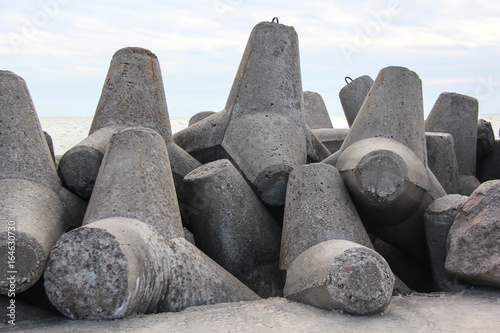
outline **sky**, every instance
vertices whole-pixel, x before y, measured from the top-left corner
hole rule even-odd
[[[417,73],[422,81],[425,115],[429,113],[441,92],[455,92],[478,98],[479,114],[500,113],[500,7],[497,0],[430,0],[412,1],[407,0],[327,1],[273,0],[138,1],[122,0],[99,1],[95,0],[0,0],[0,69],[13,71],[26,81],[39,116],[93,116],[96,108],[112,56],[120,48],[134,46],[146,48],[156,54],[160,62],[170,117],[187,117],[201,111],[219,111],[224,107],[251,30],[257,23],[279,17],[279,23],[295,27],[299,38],[303,90],[315,91],[321,94],[331,115],[343,115],[338,93],[345,84],[344,78],[368,75],[374,79],[382,68],[389,66],[404,66]]]

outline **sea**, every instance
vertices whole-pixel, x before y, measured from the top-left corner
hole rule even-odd
[[[92,121],[93,117],[40,117],[40,121],[43,129],[52,137],[55,155],[62,155],[67,151],[87,137]],[[500,114],[480,114],[478,118],[491,122],[497,140],[499,139],[500,119]],[[170,117],[172,132],[173,134],[187,127],[189,122],[190,117]],[[342,115],[331,115],[330,117],[334,128],[348,128],[348,124],[346,118]]]

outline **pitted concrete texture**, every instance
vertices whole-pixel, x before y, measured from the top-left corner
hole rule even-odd
[[[333,128],[329,114],[323,99],[319,93],[310,91],[304,91],[304,108],[305,122],[308,127],[312,129],[325,128]]]
[[[374,82],[372,78],[366,75],[364,75],[350,82],[340,90],[339,95],[340,100],[349,126],[350,128],[354,121],[360,109]]]

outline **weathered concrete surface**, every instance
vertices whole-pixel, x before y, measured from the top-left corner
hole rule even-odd
[[[426,132],[426,139],[428,162],[428,166],[443,187],[447,194],[456,194],[460,193],[460,182],[458,166],[454,146],[453,137],[448,133]]]
[[[88,207],[83,224],[87,224],[110,217],[124,217],[136,219],[152,226],[168,239],[183,236],[182,223],[166,145],[164,139],[157,133],[151,129],[139,127],[133,127],[123,130],[113,135],[109,148],[103,159],[101,168]]]
[[[372,78],[366,75],[359,77],[349,83],[340,90],[339,95],[342,107],[348,123],[349,127],[351,127],[362,105],[372,86],[374,82]]]
[[[194,115],[189,119],[188,126],[190,126],[212,115],[216,113],[215,111],[202,111],[200,112],[199,112]]]
[[[191,187],[194,194],[193,200],[202,200],[205,204],[191,217],[193,230],[197,246],[213,260],[237,277],[259,266],[278,261],[281,235],[279,226],[237,170],[229,160],[223,159],[206,164],[194,170],[186,176],[184,180]]]
[[[7,71],[0,71],[0,157],[0,179],[26,179],[43,185],[57,193],[60,185],[50,151],[44,135],[27,86],[24,80],[13,72]]]
[[[469,199],[460,210],[449,232],[445,268],[447,272],[474,284],[489,285],[500,287],[500,179],[483,183],[471,195]]]
[[[495,149],[496,144],[495,137],[491,122],[489,122],[483,119],[478,119],[477,148],[477,160],[483,157]]]
[[[333,239],[349,240],[373,249],[371,242],[337,169],[330,165],[321,163],[298,166],[291,172],[288,182],[281,244],[280,261],[280,268],[285,270],[296,257],[309,248],[321,242]]]
[[[87,199],[91,196],[103,157],[107,150],[112,136],[117,132],[128,127],[124,126],[108,126],[96,131],[66,152],[62,157],[58,166],[58,173],[65,187],[81,197]]]
[[[413,151],[424,164],[426,164],[426,149],[422,92],[422,83],[417,74],[404,67],[386,67],[380,71],[367,96],[342,146],[341,151],[345,149],[356,142],[367,138],[380,137],[392,139],[401,143]]]
[[[156,310],[158,304],[165,294],[168,286],[165,282],[169,267],[164,267],[164,258],[168,257],[166,239],[147,224],[128,218],[114,217],[96,222],[64,234],[55,245],[50,254],[44,275],[46,292],[53,305],[63,314],[73,319],[112,319],[121,318],[138,313],[150,313]]]
[[[229,303],[192,307],[180,312],[135,316],[117,321],[74,321],[63,318],[55,318],[51,320],[18,322],[12,331],[35,332],[45,331],[57,333],[70,332],[163,332],[167,331],[184,332],[212,332],[217,333],[230,331],[243,332],[347,332],[401,332],[402,328],[407,332],[439,331],[451,333],[469,331],[485,333],[495,332],[500,325],[500,290],[481,287],[454,293],[415,294],[410,296],[401,296],[393,297],[391,304],[383,313],[370,316],[353,316],[333,311],[322,310],[305,304],[293,302],[283,298],[276,298],[247,302]]]
[[[473,191],[477,189],[480,185],[481,184],[478,179],[474,176],[466,175],[461,175],[459,176],[460,182],[460,194],[468,196],[470,196]]]
[[[261,298],[201,251],[195,246],[183,238],[175,238],[168,241],[168,262],[169,270],[168,279],[163,283],[168,287],[167,294],[161,299],[157,309],[158,312],[173,311],[179,311],[192,306],[225,302],[233,302],[257,300]]]
[[[117,125],[134,127],[139,126],[151,128],[157,132],[168,142],[172,141],[172,134],[159,62],[155,54],[148,50],[136,47],[127,47],[117,51],[113,55],[90,130],[89,135],[104,127]]]
[[[306,163],[307,155],[303,106],[303,96],[297,33],[293,27],[276,23],[262,22],[255,26],[250,36],[225,108],[231,112],[231,118],[222,142],[222,146],[244,175],[260,198],[266,203],[273,206],[283,205],[285,200],[286,184],[289,173],[294,167]]]
[[[386,261],[375,251],[350,241],[342,240],[329,240],[315,245],[302,253],[288,266],[284,294],[287,298],[325,309],[344,311],[351,314],[361,315],[374,314],[384,311],[391,301],[395,279]]]
[[[307,163],[317,163],[329,157],[331,154],[329,150],[319,139],[306,124],[305,129],[306,144],[307,152]]]
[[[428,206],[424,214],[424,223],[432,270],[435,290],[451,290],[454,284],[452,281],[454,278],[446,274],[444,267],[446,258],[446,245],[449,231],[457,215],[469,197],[456,194],[450,194],[436,200]]]
[[[411,216],[420,206],[426,192],[429,187],[429,183],[425,165],[414,152],[404,145],[392,139],[382,138],[370,138],[355,142],[343,150],[336,164],[337,169],[339,170],[352,198],[365,225],[376,227],[383,227],[394,226]]]
[[[460,175],[475,176],[478,117],[478,101],[472,97],[455,93],[451,93],[445,92],[440,95],[428,116],[425,122],[425,128],[427,132],[442,132],[451,134],[453,137],[459,170]]]
[[[19,293],[31,287],[42,275],[47,257],[52,247],[67,228],[67,222],[64,218],[65,210],[57,194],[41,184],[29,180],[19,179],[1,179],[0,184],[0,215],[1,219],[0,236],[0,255],[4,258],[1,262],[0,279],[0,294],[7,294],[11,284],[9,278],[12,274],[15,275],[15,292]],[[15,260],[8,260],[8,253],[13,251]],[[9,261],[14,262],[13,266],[9,266]],[[15,244],[11,243],[15,239]]]
[[[305,117],[305,122],[307,126],[311,129],[324,128],[333,128],[329,114],[323,99],[319,93],[310,91],[303,91],[304,99],[304,104],[303,108]]]

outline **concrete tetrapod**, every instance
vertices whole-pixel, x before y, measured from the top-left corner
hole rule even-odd
[[[336,165],[341,174],[362,219],[365,225],[377,227],[386,227],[397,224],[410,216],[420,207],[423,198],[428,188],[428,178],[426,168],[417,155],[406,146],[392,139],[380,138],[371,138],[355,142],[344,150],[340,156]]]
[[[333,128],[333,126],[327,109],[323,99],[319,93],[310,91],[304,91],[304,107],[303,107],[305,118],[305,122],[307,126],[311,129],[326,128]]]
[[[73,319],[117,319],[136,314],[169,311],[178,311],[189,306],[223,302],[257,300],[258,296],[210,259],[185,239],[177,238],[169,241],[152,227],[137,220],[120,217],[115,217],[95,222],[67,233],[61,237],[51,252],[45,272],[45,288],[51,302],[65,315]]]
[[[0,71],[0,157],[0,221],[0,255],[4,258],[0,266],[0,294],[19,293],[33,286],[42,274],[49,251],[57,240],[70,225],[76,226],[81,224],[81,211],[86,205],[62,189],[58,179],[53,160],[27,87],[25,81],[14,73],[7,71]]]
[[[374,82],[372,78],[366,75],[364,75],[350,82],[339,91],[339,96],[344,113],[348,123],[349,127],[351,127],[364,101]]]
[[[447,194],[456,194],[460,192],[460,182],[458,166],[454,145],[453,137],[449,133],[426,132],[426,138],[428,162],[428,166],[443,187]]]
[[[153,129],[161,135],[167,144],[172,142],[171,128],[159,62],[155,54],[148,50],[135,47],[129,47],[118,50],[113,56],[89,133],[89,137],[68,151],[61,159],[59,166],[59,174],[65,185],[80,196],[84,198],[90,198],[102,158],[108,147],[111,136],[122,128],[140,126]]]
[[[330,165],[322,163],[317,163],[299,166],[292,171],[288,180],[282,236],[280,258],[280,269],[285,270],[296,257],[309,248],[323,241],[334,239],[342,239],[352,241],[370,248],[374,248],[344,185],[342,178],[336,168]]]
[[[319,308],[344,311],[350,314],[359,315],[367,315],[382,312],[387,308],[391,301],[395,279],[386,261],[378,253],[373,250],[347,240],[330,240],[319,243],[308,249],[298,256],[288,267],[284,292],[285,297],[292,300],[312,305]]]
[[[280,206],[284,204],[287,179],[290,171],[295,167],[306,163],[308,153],[303,110],[303,98],[298,45],[298,38],[294,28],[276,23],[262,22],[255,26],[250,36],[224,110],[197,123],[174,135],[175,142],[203,163],[211,159],[229,158],[242,173],[253,189],[266,204],[273,206]],[[315,145],[311,143],[310,147],[314,149]]]
[[[442,132],[452,134],[461,180],[461,194],[468,195],[479,185],[478,181],[471,180],[470,177],[475,177],[476,167],[477,133],[478,123],[478,101],[472,97],[455,93],[444,92],[440,95],[426,119],[425,124],[425,128],[427,132]]]
[[[195,195],[194,199],[205,202],[192,217],[192,226],[197,246],[211,258],[237,278],[256,267],[278,261],[281,232],[279,226],[237,170],[229,160],[223,159],[206,164],[197,168],[187,175],[184,179],[189,185]]]
[[[112,217],[124,217],[136,219],[154,227],[164,236],[169,239],[183,236],[183,229],[166,145],[164,139],[156,132],[148,128],[136,127],[131,127],[118,132],[112,136],[109,148],[104,157],[94,190],[91,196],[83,224],[88,224],[92,222]]]

